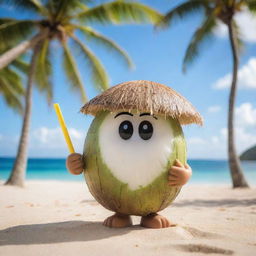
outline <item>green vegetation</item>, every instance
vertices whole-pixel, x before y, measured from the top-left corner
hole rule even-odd
[[[240,159],[241,160],[251,160],[256,161],[256,145],[252,147],[241,154]]]
[[[27,68],[27,64],[18,58],[17,60],[13,61],[11,64],[4,68],[0,70],[0,95],[2,95],[7,105],[12,108],[21,115],[23,112],[23,108],[22,99],[24,99],[24,89],[22,83],[22,79],[21,72],[26,72]]]

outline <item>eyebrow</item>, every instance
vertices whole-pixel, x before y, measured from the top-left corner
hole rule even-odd
[[[151,113],[143,113],[139,115],[142,116],[151,116],[157,120],[157,116],[156,118],[155,116],[150,114]]]
[[[114,118],[116,118],[121,115],[128,115],[132,116],[134,115],[128,112],[121,112],[117,114]]]

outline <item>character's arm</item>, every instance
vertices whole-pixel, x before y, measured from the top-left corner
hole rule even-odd
[[[190,178],[192,174],[192,170],[190,166],[187,164],[183,165],[179,160],[175,160],[175,162],[174,164],[169,171],[169,175],[168,180],[169,185],[176,186],[182,186],[186,184]]]
[[[81,154],[77,153],[73,153],[69,155],[66,160],[66,166],[70,173],[76,175],[78,175],[82,173],[84,168],[83,156]]]

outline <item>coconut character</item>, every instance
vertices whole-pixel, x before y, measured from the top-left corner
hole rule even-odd
[[[73,174],[79,174],[84,172],[86,182],[92,195],[101,205],[115,213],[104,221],[104,225],[110,227],[126,227],[132,225],[131,215],[141,216],[141,226],[149,228],[164,228],[172,225],[168,219],[157,213],[172,203],[180,191],[182,186],[187,183],[192,173],[190,166],[186,162],[186,145],[181,126],[183,124],[195,123],[202,125],[202,118],[192,105],[182,96],[167,86],[150,81],[141,80],[122,83],[110,88],[87,103],[80,109],[82,113],[95,115],[86,138],[83,155],[76,153],[69,155],[66,162],[68,170]]]

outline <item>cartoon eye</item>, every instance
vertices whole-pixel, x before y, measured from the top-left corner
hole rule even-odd
[[[127,140],[131,138],[133,134],[133,126],[131,122],[126,120],[127,121],[124,121],[120,124],[119,129],[119,134],[122,139]]]
[[[148,121],[142,121],[139,126],[139,136],[144,140],[148,140],[152,137],[153,133],[153,128],[152,124]]]

